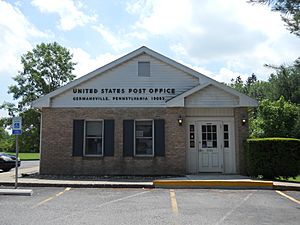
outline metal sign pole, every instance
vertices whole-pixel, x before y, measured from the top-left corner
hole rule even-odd
[[[19,151],[18,140],[18,136],[20,135],[16,135],[16,159],[15,174],[15,189],[19,188],[18,187],[18,159]]]

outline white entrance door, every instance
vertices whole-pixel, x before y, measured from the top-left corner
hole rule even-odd
[[[223,172],[222,168],[223,162],[223,157],[221,145],[221,134],[220,130],[221,124],[219,121],[207,121],[203,122],[198,122],[198,147],[199,155],[198,153],[199,167],[199,172]]]

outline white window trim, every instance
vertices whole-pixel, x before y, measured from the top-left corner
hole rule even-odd
[[[104,152],[104,120],[102,119],[87,119],[89,120],[84,120],[84,133],[83,137],[84,135],[83,146],[83,156],[86,157],[102,157]],[[86,154],[86,122],[102,122],[102,154]]]
[[[137,119],[135,120],[134,121],[134,156],[137,157],[154,157],[154,120],[152,119]],[[136,154],[136,121],[151,121],[152,123],[152,154],[150,155],[146,155]]]

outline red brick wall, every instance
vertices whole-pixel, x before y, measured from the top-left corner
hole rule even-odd
[[[185,174],[186,170],[186,141],[185,126],[178,126],[177,119],[179,115],[185,116],[185,108],[91,108],[43,108],[42,113],[42,129],[40,174],[71,175],[163,175],[176,175]],[[123,119],[165,119],[165,157],[142,158],[134,157],[123,157]],[[115,148],[113,157],[72,157],[73,119],[115,119]]]
[[[235,133],[236,159],[236,163],[237,173],[242,174],[246,174],[245,154],[244,143],[247,138],[248,138],[249,134],[248,113],[248,109],[246,108],[235,108],[234,111],[235,129]],[[242,119],[246,119],[246,124],[242,125]]]

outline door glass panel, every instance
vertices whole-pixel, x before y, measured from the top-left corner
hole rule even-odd
[[[213,133],[213,139],[216,140],[217,138],[217,134],[215,133]]]
[[[212,127],[212,131],[215,132],[216,132],[216,125],[213,125]]]
[[[229,148],[229,133],[228,124],[224,124],[224,148]]]
[[[213,147],[216,148],[217,146],[217,141],[213,141]]]
[[[207,132],[211,132],[211,125],[207,125]]]
[[[215,125],[208,124],[206,125],[202,125],[202,135],[201,133],[202,139],[202,148],[216,148],[217,146],[217,126]]]
[[[207,140],[211,140],[212,139],[211,134],[212,133],[208,133],[207,136]]]
[[[195,148],[195,134],[194,131],[195,133],[195,128],[193,124],[192,123],[189,127],[190,137],[190,148]]]
[[[224,131],[224,139],[228,139],[228,133],[225,133]]]
[[[224,130],[225,132],[228,131],[228,125],[226,124],[224,124]]]

